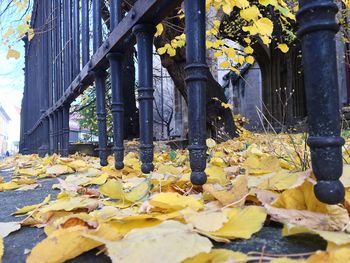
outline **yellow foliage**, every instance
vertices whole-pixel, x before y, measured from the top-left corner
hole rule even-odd
[[[2,258],[4,253],[4,244],[3,239],[4,238],[0,237],[0,263],[2,262]]]
[[[103,243],[89,238],[84,237],[84,235],[94,236],[110,240],[116,240],[122,238],[118,233],[113,231],[109,225],[105,224],[102,224],[96,229],[91,230],[86,227],[78,225],[73,227],[59,229],[50,234],[49,236],[34,247],[27,259],[27,263],[46,262],[65,262],[65,261],[76,257],[83,253],[99,246]]]
[[[196,211],[197,211],[203,208],[203,201],[199,200],[192,196],[183,196],[177,193],[173,193],[169,192],[170,193],[163,193],[157,194],[150,198],[149,202],[152,206],[169,211],[175,211],[183,209],[188,207]]]
[[[260,207],[254,206],[249,206],[242,209],[239,208],[235,208],[227,210],[228,222],[224,224],[222,228],[209,234],[213,236],[231,239],[241,238],[246,239],[250,238],[253,234],[257,232],[261,229],[266,218],[266,213],[264,209]]]
[[[214,263],[239,262],[244,263],[248,261],[248,256],[240,252],[235,252],[230,250],[220,249],[212,249],[210,253],[201,253],[194,257],[186,260],[182,263]]]
[[[98,236],[84,235],[90,238],[105,244],[109,255],[113,262],[157,262],[161,263],[165,262],[172,263],[181,262],[198,254],[203,252],[207,253],[211,250],[212,244],[209,239],[201,236],[193,231],[191,225],[184,225],[175,221],[166,221],[157,226],[143,229],[136,229],[127,234],[122,240],[113,242],[96,237]]]

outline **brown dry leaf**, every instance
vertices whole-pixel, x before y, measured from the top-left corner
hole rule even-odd
[[[59,229],[55,231],[45,239],[43,240],[34,247],[27,259],[27,263],[48,262],[65,262],[65,261],[76,257],[83,253],[99,246],[103,243],[89,238],[85,238],[84,235],[94,236],[110,240],[117,240],[122,237],[107,224],[102,224],[96,229],[89,229],[86,227],[80,225],[72,227]]]
[[[240,207],[244,205],[245,201],[245,197],[247,197],[248,193],[248,179],[246,175],[241,175],[231,181],[232,185],[228,185],[227,187],[223,187],[219,185],[207,184],[203,185],[203,190],[211,194],[215,198],[224,206]]]
[[[262,205],[269,204],[270,204],[277,200],[279,196],[279,194],[271,191],[258,189],[253,189],[250,191],[250,195],[251,194],[257,195],[256,196],[258,200]]]
[[[345,194],[345,200],[344,205],[350,215],[350,190],[348,189],[346,189]]]
[[[313,185],[310,181],[305,181],[302,185],[298,187],[293,189],[289,189],[283,192],[280,196],[272,205],[273,207],[286,209],[299,210],[303,210],[311,212],[320,213],[324,214],[323,219],[328,218],[327,222],[324,222],[323,230],[340,230],[344,228],[349,223],[350,219],[346,209],[336,205],[327,205],[318,201],[314,193],[313,189]],[[304,226],[309,227],[308,224]]]
[[[331,217],[327,214],[303,210],[288,209],[276,208],[269,205],[265,205],[266,211],[270,215],[272,220],[278,222],[286,224],[291,224],[295,225],[302,226],[312,229],[327,230],[342,230],[337,225],[333,223]]]
[[[203,252],[208,253],[211,249],[212,245],[209,239],[201,236],[193,231],[192,226],[182,224],[176,221],[166,221],[157,226],[149,228],[133,230],[125,236],[122,240],[113,242],[101,239],[94,236],[88,235],[88,237],[103,243],[106,245],[109,256],[113,262],[121,263],[126,262],[141,263],[146,262],[161,263],[165,262],[170,263],[177,263]]]

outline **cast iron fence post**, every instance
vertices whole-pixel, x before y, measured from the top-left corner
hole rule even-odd
[[[153,37],[156,30],[154,25],[146,24],[135,25],[133,32],[137,39],[139,84],[138,93],[139,108],[140,140],[140,157],[142,164],[141,169],[143,173],[149,173],[154,170],[153,159],[153,153],[154,149],[153,142],[153,91],[154,93],[153,84]]]
[[[186,73],[186,79],[189,103],[188,101],[189,131],[189,145],[191,173],[191,182],[195,185],[202,185],[206,183],[207,179],[206,175],[204,171],[206,167],[206,153],[207,149],[206,144],[206,89],[208,68],[206,62],[206,49],[205,44],[206,40],[205,7],[205,0],[185,0],[186,26],[186,47],[187,65],[185,69]]]
[[[62,131],[63,129],[62,144],[62,156],[64,157],[68,157],[69,153],[69,130],[70,132],[69,125],[69,112],[70,108],[69,104],[65,105],[64,104],[62,111],[63,124]]]
[[[96,70],[93,72],[95,77],[96,95],[96,103],[97,119],[98,125],[99,151],[100,162],[101,166],[105,166],[108,164],[107,157],[107,131],[106,112],[105,89],[105,82],[106,72],[102,70]]]
[[[49,146],[50,144],[49,149],[49,153],[51,156],[54,152],[54,118],[53,114],[50,114],[49,117],[49,139],[50,141]]]
[[[122,53],[111,53],[107,55],[108,60],[109,58],[111,77],[112,103],[112,109],[111,109],[113,120],[113,133],[114,149],[115,169],[124,169],[124,162],[123,164],[124,157],[124,108],[122,86]]]
[[[115,169],[123,169],[124,167],[123,158],[124,160],[124,108],[122,84],[122,67],[123,53],[119,52],[116,52],[107,54],[107,59],[109,60],[110,68],[111,81],[112,101],[112,109],[111,109],[113,120],[113,133],[114,149]],[[115,28],[122,19],[121,4],[121,0],[112,0],[110,6],[110,27],[112,32]]]
[[[105,89],[105,80],[106,74],[103,69],[97,69],[93,71],[95,79],[96,93],[96,105],[98,126],[99,148],[99,152],[100,162],[101,166],[105,166],[108,164],[107,157],[107,133],[106,112]],[[102,43],[102,30],[101,7],[101,0],[93,0],[93,51],[96,52]]]
[[[311,149],[311,158],[313,171],[317,179],[317,183],[314,189],[317,198],[324,203],[333,204],[341,202],[344,197],[344,188],[339,179],[342,174],[343,161],[341,148],[344,143],[344,139],[340,137],[340,119],[338,89],[335,36],[339,28],[335,18],[338,9],[335,3],[331,0],[300,0],[300,9],[297,15],[300,28],[299,27],[298,35],[301,40],[304,70],[305,74],[305,86],[307,102],[309,129],[310,136],[308,140],[308,144]]]

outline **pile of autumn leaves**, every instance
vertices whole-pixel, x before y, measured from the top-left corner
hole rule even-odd
[[[61,190],[54,201],[49,195],[41,203],[19,208],[13,215],[23,217],[20,223],[0,223],[0,235],[4,237],[23,226],[43,227],[47,237],[31,249],[26,262],[63,262],[95,248],[108,255],[113,262],[278,262],[350,262],[350,167],[346,165],[342,181],[347,188],[346,199],[342,205],[326,205],[318,202],[313,193],[314,178],[310,170],[300,171],[307,154],[302,135],[261,135],[244,132],[240,138],[218,145],[211,139],[207,140],[208,149],[208,182],[202,187],[194,187],[189,180],[190,171],[187,152],[183,151],[172,151],[160,152],[155,155],[155,172],[145,175],[141,173],[138,155],[132,152],[125,157],[125,169],[121,171],[114,170],[112,156],[107,167],[101,167],[97,158],[79,155],[63,158],[55,155],[40,159],[37,155],[11,157],[0,163],[0,169],[14,169],[13,181],[0,183],[0,191],[21,190],[29,191],[40,186],[40,178],[57,177],[58,181],[52,188]],[[237,239],[249,239],[263,227],[268,219],[284,224],[282,234],[286,236],[301,233],[312,233],[320,236],[328,242],[327,251],[320,251],[303,259],[293,256],[289,258],[253,253],[246,254],[220,249],[213,249],[212,241],[227,242]]]

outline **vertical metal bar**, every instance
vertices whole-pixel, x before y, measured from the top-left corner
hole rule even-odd
[[[63,135],[63,112],[61,107],[58,111],[58,153],[62,155],[63,154],[62,147],[63,137],[62,139]]]
[[[73,49],[72,18],[72,0],[64,0],[65,4],[64,13],[65,11],[65,17],[64,26],[66,42],[65,45],[65,59],[64,63],[65,81],[64,91],[67,90],[73,79],[74,73],[74,67],[73,69],[75,59],[73,55]],[[61,110],[62,122],[60,129],[60,136],[61,156],[67,157],[69,153],[69,111],[70,105],[67,104],[63,106]]]
[[[41,42],[41,50],[39,60],[42,74],[40,76],[40,112],[39,116],[44,114],[48,108],[49,96],[49,68],[49,40],[48,36],[50,31],[47,25],[49,12],[49,0],[41,3],[41,19],[42,27],[45,33],[41,34],[40,38]],[[45,118],[42,123],[38,128],[39,137],[38,138],[38,144],[36,147],[40,156],[43,157],[49,152],[49,125],[48,118]]]
[[[140,157],[142,164],[141,169],[143,173],[149,173],[154,170],[153,159],[153,153],[154,149],[153,142],[153,91],[154,93],[153,84],[153,38],[155,31],[154,25],[142,24],[141,25],[137,25],[133,28],[133,32],[135,35],[137,40],[138,58],[138,65],[139,83],[138,94],[140,121]]]
[[[54,152],[54,115],[52,114],[50,115],[49,116],[49,132],[50,142],[49,153],[51,156]]]
[[[73,78],[75,78],[80,71],[80,35],[79,10],[79,0],[74,0],[73,5],[73,27],[72,25],[73,32],[73,53],[74,63],[73,72],[74,70]]]
[[[111,0],[110,3],[110,30],[113,31],[120,22],[122,19],[122,15],[121,0]]]
[[[335,35],[339,28],[336,22],[335,17],[338,10],[337,5],[331,0],[300,0],[300,9],[297,16],[300,27],[297,35],[301,39],[304,70],[305,76],[305,88],[307,101],[309,129],[310,136],[308,140],[308,144],[311,149],[311,158],[313,171],[317,179],[317,183],[314,188],[315,194],[318,199],[324,203],[333,204],[341,202],[344,198],[344,188],[339,179],[342,174],[342,146],[344,143],[344,139],[340,137],[340,121],[338,88],[336,54]]]
[[[186,36],[187,42],[186,47],[187,65],[185,69],[186,73],[186,80],[189,102],[188,104],[189,108],[188,112],[189,124],[189,145],[191,173],[191,182],[195,185],[202,185],[206,183],[207,179],[206,175],[204,171],[206,167],[206,153],[207,149],[206,144],[206,92],[207,72],[205,40],[206,36],[205,32],[206,28],[205,19],[205,0],[185,0],[186,28]]]
[[[58,0],[58,4],[57,25],[57,39],[58,45],[57,49],[58,55],[57,59],[58,67],[57,88],[56,93],[57,91],[56,97],[56,101],[58,101],[58,100],[62,94],[62,90],[64,85],[64,79],[62,66],[63,64],[63,58],[62,41],[63,30],[62,29],[62,12],[63,6],[61,0]]]
[[[69,113],[70,105],[64,105],[63,109],[62,110],[62,118],[63,123],[62,132],[62,156],[67,157],[68,157],[69,153],[69,131],[70,133],[69,124]]]
[[[68,50],[67,55],[67,62],[65,66],[67,67],[68,65],[68,79],[67,77],[68,82],[65,87],[65,89],[67,89],[71,83],[73,79],[74,75],[74,62],[73,43],[72,24],[73,20],[72,15],[72,0],[67,0],[67,23],[68,21],[67,28],[67,33],[68,41],[67,46]],[[74,0],[77,1],[79,0]]]
[[[99,148],[99,152],[100,162],[101,166],[105,166],[108,164],[107,157],[107,133],[106,112],[105,89],[105,71],[97,69],[94,72],[96,88],[96,105],[98,125]],[[93,49],[95,53],[102,43],[102,30],[101,7],[101,0],[93,0]]]
[[[95,53],[102,43],[102,27],[101,8],[102,8],[100,0],[93,0],[93,52]]]
[[[109,58],[111,77],[112,104],[113,130],[114,151],[115,167],[117,169],[124,169],[124,162],[123,164],[124,157],[124,108],[122,84],[122,53],[111,53],[107,55],[108,60]],[[111,31],[115,28],[122,19],[121,4],[121,0],[111,0],[110,11],[111,15],[110,17],[111,27]]]
[[[26,35],[23,39],[24,43],[25,53],[25,71],[24,69],[25,77],[24,83],[23,102],[21,112],[23,116],[23,122],[21,123],[21,127],[23,127],[23,148],[22,152],[23,154],[27,154],[29,149],[28,148],[28,121],[29,117],[28,108],[28,78],[29,74],[28,73],[29,69],[28,64],[29,57],[28,56],[28,36]]]
[[[53,128],[54,148],[54,152],[57,153],[58,153],[58,148],[59,150],[58,145],[58,113],[56,110],[53,114]]]
[[[82,0],[82,62],[84,67],[88,62],[89,60],[89,51],[90,47],[89,42],[90,42],[89,31],[89,0]]]

